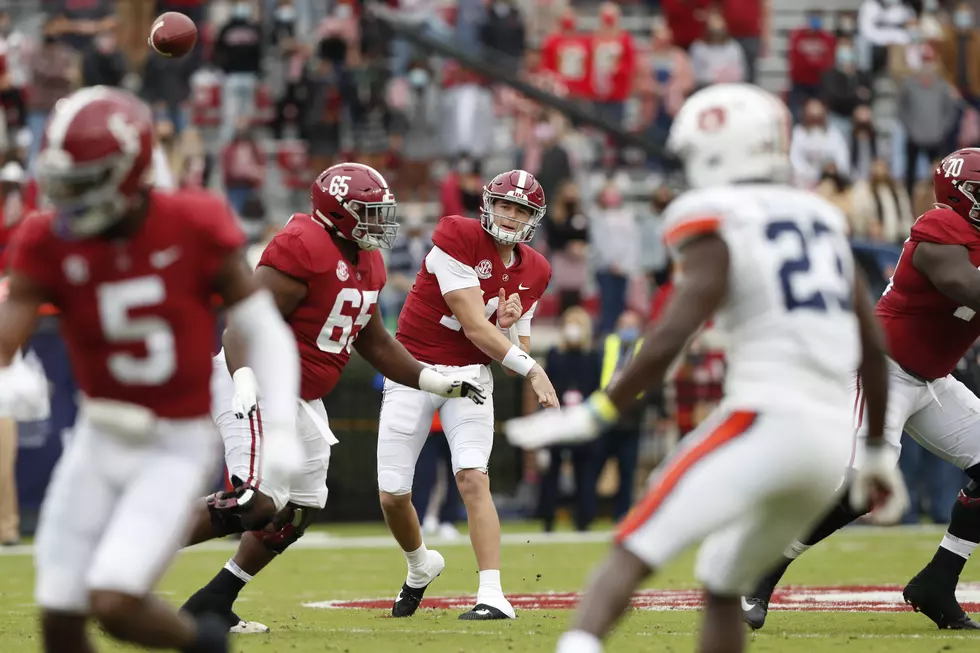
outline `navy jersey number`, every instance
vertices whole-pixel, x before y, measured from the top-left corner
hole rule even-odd
[[[786,237],[796,240],[800,247],[800,254],[783,262],[779,272],[786,310],[791,311],[802,309],[826,312],[829,303],[833,303],[842,310],[851,310],[851,285],[846,279],[843,259],[833,246],[830,250],[834,258],[833,264],[839,276],[841,288],[848,289],[843,293],[837,288],[818,289],[808,296],[800,297],[793,292],[793,278],[810,273],[812,264],[811,255],[826,255],[827,248],[814,252],[814,243],[820,239],[834,238],[833,231],[822,222],[814,220],[811,234],[807,234],[793,221],[778,221],[767,225],[766,236],[772,242]]]

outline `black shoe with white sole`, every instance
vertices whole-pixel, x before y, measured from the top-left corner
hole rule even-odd
[[[479,603],[474,608],[458,616],[460,620],[495,620],[508,619],[513,618],[500,610],[487,604]]]
[[[908,583],[903,591],[903,598],[915,611],[923,614],[935,622],[939,629],[968,630],[980,630],[980,624],[971,619],[965,612],[958,602],[955,596],[955,586],[951,588],[933,578],[927,571],[923,570]]]
[[[748,626],[754,630],[761,629],[764,625],[766,620],[768,609],[768,600],[763,598],[743,597],[741,601],[743,615],[743,619]]]
[[[420,605],[428,584],[420,588],[413,588],[404,583],[397,596],[392,608],[392,617],[410,617],[416,612]]]

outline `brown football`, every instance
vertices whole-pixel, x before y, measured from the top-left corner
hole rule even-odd
[[[162,56],[177,58],[188,54],[195,46],[199,34],[193,21],[185,15],[179,12],[166,12],[158,17],[152,25],[148,39],[148,43],[152,49]]]

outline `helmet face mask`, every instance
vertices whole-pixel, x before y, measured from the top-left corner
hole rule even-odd
[[[369,251],[376,249],[388,249],[392,248],[397,237],[399,226],[396,219],[397,207],[396,202],[386,202],[366,203],[355,201],[351,201],[344,204],[348,211],[357,218],[357,225],[352,232],[352,238],[361,249]]]
[[[545,197],[540,185],[532,175],[522,170],[514,170],[499,174],[484,187],[481,220],[484,229],[498,242],[509,244],[528,242],[532,239],[538,225],[546,213]]]

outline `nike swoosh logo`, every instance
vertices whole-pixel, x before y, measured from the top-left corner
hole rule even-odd
[[[150,256],[150,262],[153,267],[157,269],[164,269],[179,259],[181,255],[181,250],[177,245],[170,248],[153,252]]]
[[[754,606],[749,603],[748,602],[745,597],[741,597],[741,604],[743,611],[750,611]]]
[[[523,284],[519,284],[518,289],[522,291],[530,290],[530,288],[528,287],[523,286]]]
[[[479,610],[476,610],[475,613],[481,615],[485,616],[491,614],[489,610],[483,609]]]

